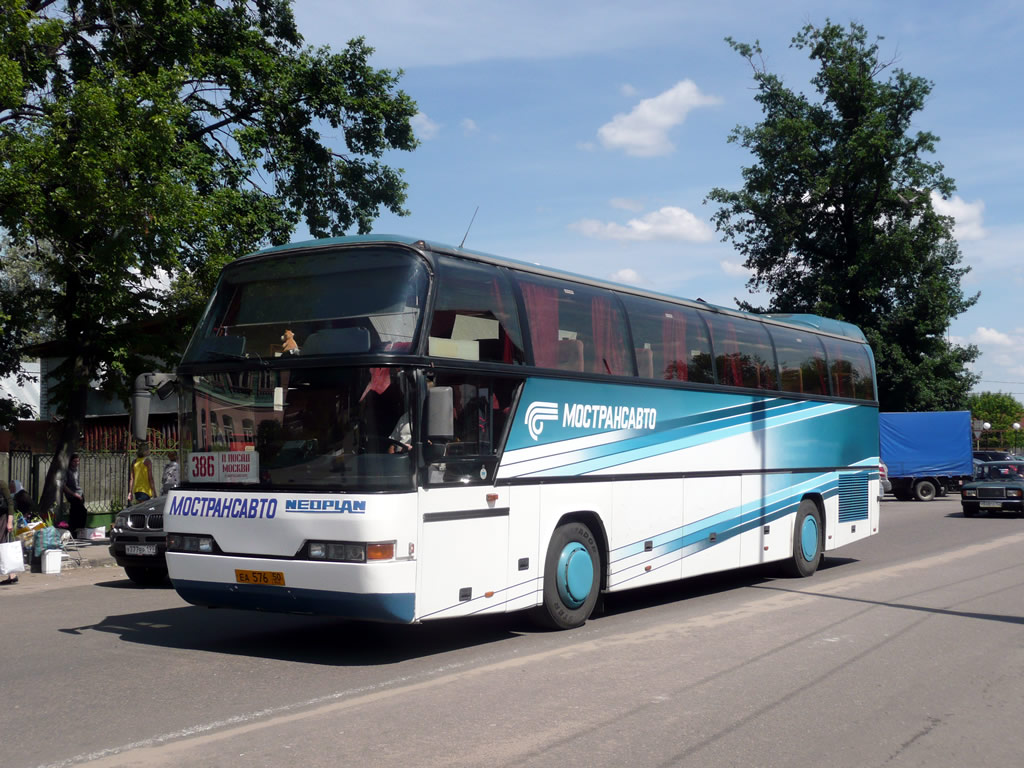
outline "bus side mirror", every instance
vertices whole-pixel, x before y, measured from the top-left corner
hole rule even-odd
[[[132,409],[133,437],[140,442],[147,439],[148,420],[152,395],[151,390],[155,389],[156,393],[161,400],[167,399],[176,389],[176,375],[170,374],[148,372],[139,375],[135,380],[132,396]]]
[[[427,439],[450,439],[454,437],[454,420],[453,391],[452,387],[435,386],[429,389],[427,395]]]
[[[137,380],[132,396],[132,411],[133,433],[134,439],[141,442],[147,440],[148,419],[149,415],[151,395],[148,389],[140,388]]]

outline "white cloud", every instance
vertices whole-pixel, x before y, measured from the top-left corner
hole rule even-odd
[[[627,83],[622,85],[620,89],[620,93],[627,98],[631,98],[637,94],[637,89],[630,84]]]
[[[639,212],[643,208],[643,204],[639,201],[626,198],[614,198],[610,200],[610,205],[614,208],[635,212]]]
[[[591,218],[572,223],[569,227],[589,238],[631,241],[679,240],[704,242],[712,238],[711,228],[687,210],[672,206],[667,206],[658,210],[630,220],[624,225],[612,222],[602,222]]]
[[[931,191],[931,201],[934,209],[941,215],[954,217],[955,221],[955,235],[958,240],[979,240],[986,237],[987,233],[983,226],[984,201],[978,200],[970,204],[957,195],[948,200],[943,199],[937,191]]]
[[[461,123],[463,134],[467,136],[477,133],[479,129],[475,121],[469,118],[464,118]]]
[[[621,149],[631,156],[646,157],[668,155],[675,149],[668,137],[668,132],[674,127],[684,122],[689,111],[695,108],[719,103],[719,99],[702,93],[694,82],[688,79],[678,83],[670,89],[655,97],[643,100],[628,114],[619,114],[598,129],[598,136],[603,146],[608,149]]]
[[[634,269],[628,268],[624,268],[617,271],[609,277],[613,281],[627,284],[640,285],[646,281]]]
[[[981,326],[979,326],[971,335],[970,340],[973,344],[999,346],[1014,346],[1014,340],[1008,335],[999,331]]]
[[[724,260],[720,260],[720,266],[723,272],[728,275],[742,277],[746,278],[751,274],[750,270],[741,264]]]
[[[424,112],[417,112],[410,120],[412,127],[417,138],[424,141],[433,139],[437,137],[440,131],[441,125],[431,120]]]

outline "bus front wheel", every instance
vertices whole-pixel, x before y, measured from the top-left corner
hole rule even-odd
[[[583,625],[594,609],[600,591],[600,556],[595,537],[589,527],[581,522],[570,522],[556,527],[549,544],[545,564],[543,584],[543,603],[533,612],[534,619],[543,627],[555,629],[570,629]]]
[[[822,529],[821,516],[816,504],[807,498],[799,504],[794,525],[793,552],[791,559],[785,563],[785,572],[792,577],[807,577],[813,575],[817,569],[822,557]]]

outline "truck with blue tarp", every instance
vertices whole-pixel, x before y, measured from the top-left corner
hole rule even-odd
[[[972,477],[973,467],[971,414],[965,411],[947,412],[923,412],[879,413],[880,457],[887,467],[893,494],[900,500],[929,501],[950,491],[958,491],[962,484]]]

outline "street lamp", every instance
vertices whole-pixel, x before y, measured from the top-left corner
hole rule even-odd
[[[1016,457],[1017,454],[1017,441],[1019,430],[1021,429],[1021,425],[1019,422],[1015,422],[1011,425],[1014,431],[1014,450],[1013,452]]]
[[[991,429],[991,424],[987,421],[982,423],[981,427],[983,432],[987,431]]]

